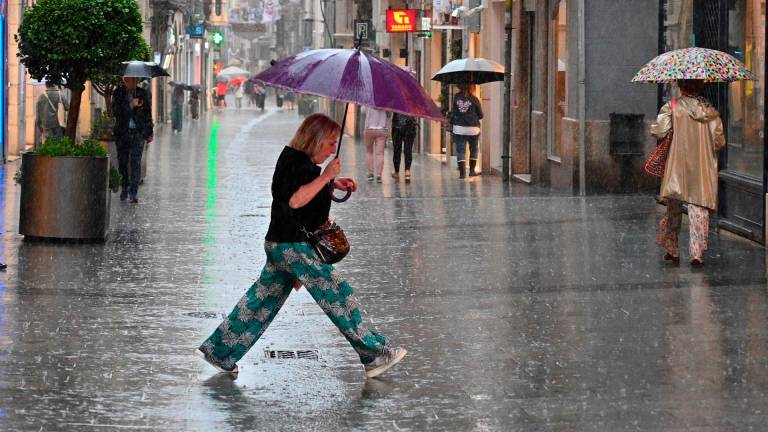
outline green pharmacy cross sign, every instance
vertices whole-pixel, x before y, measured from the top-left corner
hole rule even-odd
[[[222,35],[221,31],[217,30],[213,32],[211,36],[211,40],[216,46],[220,46],[222,43],[224,39],[223,35]]]

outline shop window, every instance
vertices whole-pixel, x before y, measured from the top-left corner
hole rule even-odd
[[[766,19],[765,0],[747,0],[730,3],[729,11],[728,52],[743,62],[755,75],[756,81],[740,81],[729,84],[727,132],[728,142],[728,154],[727,169],[762,180],[763,166],[765,98],[765,27]]]
[[[568,111],[568,93],[567,84],[569,56],[567,43],[568,39],[567,0],[560,0],[556,8],[556,13],[550,23],[548,90],[548,135],[547,152],[550,159],[559,161],[562,154],[562,121]]]

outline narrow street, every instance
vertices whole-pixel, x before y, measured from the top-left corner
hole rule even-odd
[[[342,174],[357,177],[362,189],[347,202],[333,205],[332,213],[350,238],[352,253],[336,267],[348,279],[369,318],[381,332],[410,351],[403,362],[377,379],[366,380],[357,356],[304,289],[294,293],[267,332],[241,362],[237,380],[219,374],[192,353],[256,279],[264,263],[263,239],[269,223],[271,177],[277,156],[302,121],[295,111],[278,111],[271,105],[264,114],[251,109],[212,112],[195,122],[186,117],[181,135],[163,124],[149,148],[147,176],[135,205],[113,198],[109,238],[105,244],[26,243],[18,233],[18,188],[13,179],[19,161],[3,166],[2,254],[9,270],[0,276],[0,431],[97,431],[120,430],[175,431],[427,431],[763,431],[768,415],[768,301],[765,248],[727,233],[712,233],[703,270],[689,268],[685,247],[680,268],[665,264],[653,239],[662,210],[649,195],[558,196],[539,186],[504,183],[498,175],[459,181],[456,168],[424,155],[415,155],[412,184],[390,178],[391,149],[387,148],[384,184],[366,183],[365,146],[348,138],[342,150]],[[687,224],[680,245],[688,245]]]

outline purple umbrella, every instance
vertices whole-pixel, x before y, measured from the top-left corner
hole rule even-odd
[[[440,121],[446,121],[439,109],[418,82],[405,70],[376,56],[357,49],[317,49],[308,51],[274,62],[271,67],[251,79],[256,82],[261,82],[270,86],[286,89],[299,93],[327,97],[334,100],[368,106],[376,109],[383,110]],[[345,108],[342,124],[342,129],[346,119],[348,105]],[[336,157],[338,158],[341,146],[340,135]]]
[[[376,109],[389,111],[441,121],[446,121],[439,109],[418,82],[406,71],[399,67],[374,55],[355,49],[318,49],[300,53],[277,62],[271,67],[252,78],[271,86],[290,90],[300,93],[327,97],[334,100],[368,106]]]

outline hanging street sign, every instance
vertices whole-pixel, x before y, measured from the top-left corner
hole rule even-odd
[[[205,25],[201,23],[202,24],[193,24],[188,26],[186,31],[190,39],[191,38],[202,38],[204,37],[205,29]]]

